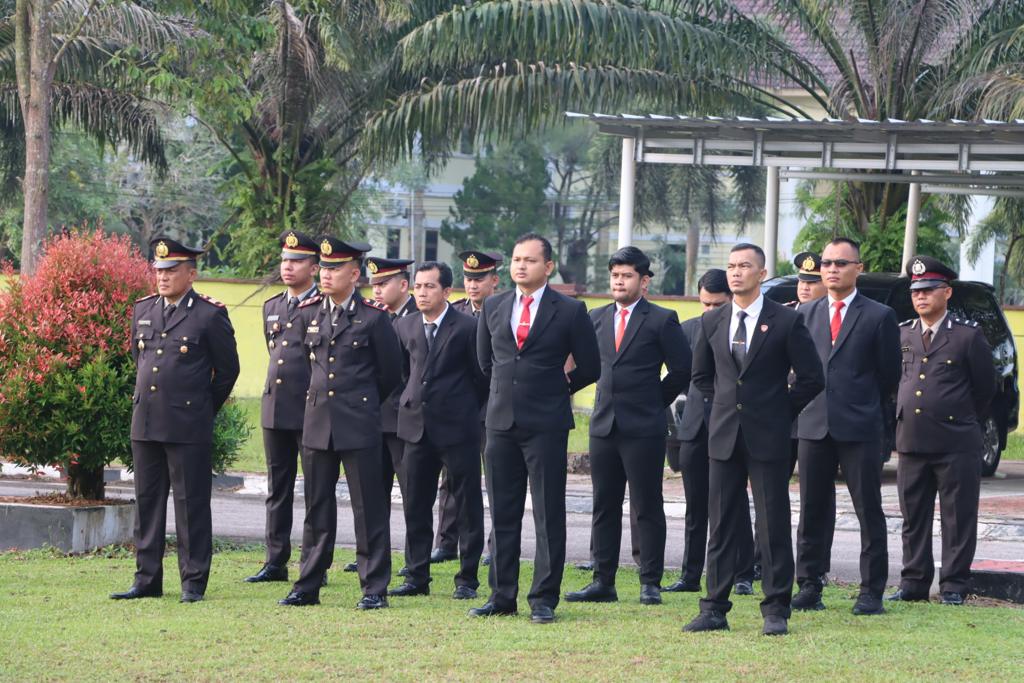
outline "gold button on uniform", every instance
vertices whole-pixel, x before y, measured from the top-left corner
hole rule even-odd
[[[328,362],[333,363],[335,360],[335,358],[333,357],[329,357],[328,360]]]
[[[157,367],[153,367],[152,370],[152,372],[157,373],[159,370],[159,368]]]
[[[737,410],[742,410],[742,404],[737,404]]]
[[[328,391],[328,397],[333,397],[335,393],[333,390]]]
[[[923,395],[921,394],[924,393],[920,390],[917,390],[915,393],[915,395],[919,397]]]
[[[158,389],[157,388],[155,385],[151,385],[150,387],[150,391],[153,392],[154,392]]]
[[[922,373],[919,375],[919,379],[924,380],[925,378],[926,377],[924,373]]]
[[[288,328],[289,329],[293,327],[293,324],[290,322],[286,324],[286,328]]]
[[[284,362],[284,360],[282,359],[278,359],[277,362],[278,365],[282,365]]]
[[[330,378],[328,379],[333,379],[335,378],[335,374],[333,373],[329,373],[328,377]]]
[[[921,414],[921,410],[920,408],[916,408],[914,412],[916,413],[914,414]]]
[[[161,338],[165,338],[167,337],[167,333],[165,332],[164,332],[160,334]]]
[[[281,384],[283,383],[283,380],[279,378],[277,379],[276,380],[276,384],[280,385]]]
[[[156,352],[157,355],[161,355],[163,354],[163,350],[161,349],[157,349]]]
[[[281,343],[283,347],[287,347],[289,343],[287,340],[283,340]]]
[[[331,346],[334,346],[336,342],[334,341],[336,340],[331,340],[330,343]]]
[[[927,363],[928,361],[928,357],[923,357],[922,360],[923,363]]]

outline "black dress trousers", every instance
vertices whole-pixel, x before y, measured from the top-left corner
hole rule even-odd
[[[266,564],[283,567],[289,562],[291,551],[291,544],[290,540],[293,522],[294,491],[299,459],[302,451],[302,430],[263,429],[263,437],[267,468],[268,491],[266,501],[266,525],[265,538],[267,549]],[[304,544],[301,549],[303,558],[308,549]]]

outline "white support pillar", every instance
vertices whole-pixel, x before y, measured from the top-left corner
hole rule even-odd
[[[904,241],[900,275],[905,275],[907,265],[917,250],[917,241],[921,200],[921,183],[910,183]],[[918,175],[918,171],[913,171],[912,175]]]
[[[636,169],[635,150],[635,138],[627,137],[622,139],[622,153],[620,179],[620,198],[618,224],[618,249],[631,245],[634,221],[635,191],[635,173]]]
[[[764,226],[764,243],[763,247],[766,258],[765,266],[768,278],[774,277],[776,273],[776,267],[778,247],[779,202],[780,182],[779,167],[769,166],[767,170],[765,215]]]

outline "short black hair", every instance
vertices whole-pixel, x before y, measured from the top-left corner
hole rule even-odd
[[[515,241],[515,246],[530,241],[538,241],[542,244],[544,259],[548,262],[553,261],[553,253],[552,246],[549,240],[540,234],[532,232],[528,232],[519,236]]]
[[[453,286],[454,281],[454,277],[452,269],[447,263],[438,261],[423,261],[416,269],[417,273],[426,271],[437,270],[439,273],[439,282],[442,288],[449,288]]]
[[[825,246],[831,245],[836,246],[843,244],[846,244],[850,246],[856,251],[858,258],[860,257],[860,244],[856,241],[848,237],[839,236],[829,241]]]
[[[697,286],[698,292],[702,289],[710,293],[728,293],[731,297],[731,291],[728,285],[727,274],[723,269],[713,268],[706,271],[700,278]]]
[[[760,260],[760,265],[763,269],[766,263],[766,257],[762,248],[752,243],[738,243],[730,249],[730,253],[745,250],[753,250]]]
[[[649,275],[650,271],[650,260],[643,251],[634,246],[626,246],[616,251],[609,257],[608,266],[610,272],[614,266],[632,266],[641,277]]]

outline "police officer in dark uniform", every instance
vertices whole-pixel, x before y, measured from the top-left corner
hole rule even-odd
[[[462,262],[465,288],[467,296],[452,303],[452,307],[459,312],[478,318],[485,299],[495,293],[499,283],[498,268],[503,260],[503,256],[495,252],[486,252],[478,250],[466,250],[458,255]],[[459,537],[457,504],[451,492],[447,476],[447,469],[443,469],[438,498],[438,524],[434,547],[431,556],[431,562],[443,562],[458,558]],[[481,455],[485,449],[486,437],[486,430],[481,427]],[[486,413],[486,397],[479,414],[482,426]],[[484,554],[482,561],[484,565],[490,564],[489,554]]]
[[[288,289],[268,299],[263,306],[264,333],[270,357],[265,388],[262,398],[261,422],[268,475],[268,493],[266,501],[266,557],[264,566],[256,574],[245,579],[249,583],[289,580],[287,566],[291,549],[292,511],[298,458],[301,454],[303,416],[306,393],[309,386],[310,368],[307,355],[303,348],[305,328],[300,319],[299,305],[319,296],[315,280],[318,268],[319,246],[309,235],[289,229],[279,236],[281,248],[280,277]],[[308,552],[308,544],[302,546],[303,553]]]
[[[207,586],[212,556],[212,525],[210,501],[212,479],[211,448],[215,415],[226,401],[239,374],[239,362],[233,330],[225,306],[191,289],[197,275],[196,258],[204,252],[159,236],[151,242],[158,293],[135,303],[132,322],[132,353],[137,369],[131,432],[135,495],[137,503],[135,534],[137,572],[130,590],[110,595],[114,599],[161,597],[168,489],[173,486],[179,572],[181,580],[181,603],[202,601]]]
[[[381,403],[401,381],[401,349],[384,307],[360,296],[356,288],[360,275],[360,260],[371,246],[323,235],[320,239],[320,286],[324,297],[318,302],[308,301],[299,307],[305,328],[304,346],[312,365],[303,423],[303,464],[306,510],[303,539],[310,539],[310,548],[291,592],[279,604],[294,606],[318,604],[323,577],[332,563],[337,528],[336,485],[343,465],[352,507],[356,537],[357,564],[363,596],[356,608],[376,609],[388,606],[386,594],[391,572],[390,537],[386,499],[381,485]]]
[[[797,298],[796,302],[791,302],[794,308],[799,309],[801,305],[805,305],[826,295],[827,291],[822,281],[821,274],[821,256],[815,252],[805,251],[796,255],[793,260],[794,264],[797,268]]]
[[[989,344],[977,323],[955,318],[946,309],[953,292],[950,283],[958,274],[936,259],[918,255],[907,266],[912,302],[919,317],[901,324],[902,375],[897,400],[896,447],[899,454],[897,480],[903,523],[903,565],[900,588],[887,599],[908,601],[927,600],[934,574],[932,531],[936,492],[941,512],[942,558],[939,580],[942,604],[961,605],[969,588],[970,568],[975,553],[983,442],[982,428],[995,393],[997,380]]]

